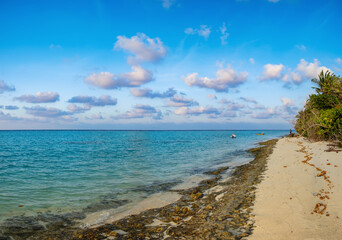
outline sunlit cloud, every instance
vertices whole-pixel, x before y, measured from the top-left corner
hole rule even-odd
[[[135,88],[131,88],[133,89],[130,89],[131,94],[136,97],[152,98],[168,98],[173,96],[178,92],[172,88],[170,88],[164,92],[158,92],[148,88],[141,89]]]
[[[102,95],[99,97],[98,98],[90,96],[84,95],[80,95],[82,96],[77,96],[73,97],[69,100],[67,101],[70,103],[79,103],[84,104],[90,106],[113,106],[117,104],[117,99],[107,95]]]
[[[141,104],[136,104],[133,109],[117,116],[113,117],[115,119],[131,119],[144,118],[148,117],[158,120],[162,119],[163,116],[160,110],[158,110],[155,108],[149,105]]]
[[[215,91],[220,92],[227,92],[230,88],[234,88],[242,84],[247,81],[248,72],[242,72],[239,74],[229,65],[228,64],[227,68],[220,68],[216,73],[216,78],[200,77],[199,78],[198,73],[193,73],[186,75],[188,76],[183,76],[183,78],[187,85],[191,87],[196,86],[202,88],[214,89]]]
[[[304,77],[307,78],[311,79],[313,78],[317,78],[317,77],[321,71],[325,71],[324,72],[328,71],[333,72],[332,70],[324,66],[320,66],[320,62],[316,59],[314,59],[314,62],[310,63],[309,63],[303,59],[301,59],[299,65],[298,63],[297,68],[296,70],[303,74]]]
[[[68,112],[55,108],[52,108],[42,107],[38,105],[39,106],[29,107],[24,107],[24,108],[26,111],[26,113],[37,117],[56,118],[63,116],[66,116],[71,114],[72,113]]]
[[[162,41],[158,38],[150,38],[143,33],[138,33],[137,35],[130,38],[123,36],[118,36],[117,41],[114,46],[114,49],[121,49],[126,51],[134,55],[128,57],[128,63],[134,65],[138,63],[147,62],[156,62],[162,59],[166,54],[166,49],[163,45]]]
[[[26,94],[19,97],[14,98],[14,100],[17,100],[22,102],[33,103],[51,103],[59,101],[60,96],[59,95],[57,92],[38,92],[34,95],[30,94]]]
[[[190,115],[194,115],[196,116],[204,114],[209,115],[218,115],[222,113],[220,110],[214,107],[208,107],[201,106],[192,108],[186,107],[181,107],[175,110],[174,109],[174,114],[179,115],[185,115],[183,116]]]
[[[211,32],[210,28],[206,25],[201,25],[200,28],[186,28],[184,32],[186,33],[184,34],[191,35],[197,35],[203,37],[207,40],[208,39]]]
[[[283,70],[284,70],[284,65],[282,64],[268,64],[264,65],[264,70],[261,79],[262,81],[273,80],[277,80],[281,78]]]
[[[116,76],[113,74],[108,72],[94,73],[84,79],[84,82],[91,85],[101,88],[106,89],[114,89],[124,87],[138,87],[144,84],[154,80],[152,72],[138,65],[132,67],[132,72],[126,73],[122,73]]]
[[[185,98],[184,96],[178,95],[176,95],[171,98],[170,98],[169,102],[167,106],[172,107],[181,107],[192,106],[196,106],[200,104],[195,100],[190,98]]]
[[[214,94],[208,94],[207,96],[212,99],[217,99],[217,96]]]

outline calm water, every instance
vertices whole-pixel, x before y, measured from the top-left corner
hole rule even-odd
[[[122,200],[131,200],[145,197],[154,192],[163,190],[186,179],[192,175],[205,172],[209,168],[223,163],[228,166],[240,161],[250,160],[251,156],[245,152],[257,142],[286,135],[288,131],[265,131],[265,136],[257,136],[255,131],[234,131],[237,139],[230,139],[232,131],[0,131],[0,220],[20,214],[33,215],[38,212],[50,211],[55,213],[72,211],[76,209],[87,209],[91,211],[108,207],[114,207]]]

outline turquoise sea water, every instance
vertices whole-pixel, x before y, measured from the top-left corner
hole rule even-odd
[[[257,131],[0,131],[0,221],[18,215],[32,216],[39,212],[63,213],[78,210],[92,212],[109,208],[114,208],[130,201],[143,198],[153,193],[165,190],[185,180],[195,174],[202,173],[213,167],[221,164],[228,166],[251,160],[251,156],[246,151],[258,142],[287,135],[287,131],[265,131],[265,136],[256,136]],[[237,135],[236,139],[230,139],[232,133]]]

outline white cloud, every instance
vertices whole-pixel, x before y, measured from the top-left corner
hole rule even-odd
[[[226,41],[229,35],[230,34],[226,32],[227,30],[225,22],[224,22],[222,26],[221,28],[220,26],[220,31],[222,35],[220,38],[221,40],[221,44],[224,45],[228,43]]]
[[[276,3],[280,1],[281,0],[268,0],[269,2]]]
[[[187,85],[191,87],[196,86],[201,88],[205,88],[214,89],[215,91],[222,92],[227,92],[229,88],[234,88],[242,84],[247,81],[248,72],[242,72],[239,74],[229,65],[228,64],[227,68],[220,68],[216,73],[216,78],[200,77],[199,78],[198,73],[193,73],[186,75],[188,76],[183,76],[183,78]]]
[[[341,64],[342,63],[342,59],[341,58],[337,58],[335,61],[339,64]]]
[[[196,100],[189,98],[185,98],[184,96],[178,95],[174,95],[172,98],[171,97],[167,106],[172,107],[179,107],[194,106],[198,105],[198,102]]]
[[[208,94],[208,97],[212,99],[217,99],[216,95],[214,94]]]
[[[302,82],[302,78],[300,74],[295,72],[292,72],[291,75],[292,81],[296,84],[300,84]]]
[[[212,107],[207,107],[201,106],[193,108],[185,107],[181,107],[173,111],[177,115],[200,115],[204,114],[211,115],[217,115],[221,114],[221,110],[220,112],[217,108]]]
[[[71,104],[67,107],[69,111],[69,112],[74,113],[82,113],[91,109],[91,106],[89,105],[84,105],[83,107],[79,106],[78,106],[75,104]]]
[[[122,87],[137,87],[142,85],[153,80],[153,76],[152,72],[138,65],[131,66],[133,71],[128,73],[123,73],[116,76],[114,74],[107,72],[96,73],[92,73],[91,75],[84,79],[85,83],[93,85],[100,88],[107,89],[114,89]]]
[[[224,105],[225,109],[230,110],[239,110],[245,107],[245,105],[243,104],[236,103],[235,101],[231,101],[224,98],[219,101],[219,102]]]
[[[295,101],[290,99],[291,98],[287,98],[283,97],[281,99],[283,106],[287,107],[290,106],[295,106]]]
[[[50,44],[49,48],[52,49],[62,49],[61,45],[57,44]]]
[[[19,97],[14,98],[14,100],[18,100],[23,102],[32,103],[51,103],[59,101],[59,94],[56,92],[38,92],[34,95],[30,94],[26,94]]]
[[[12,116],[13,115],[2,113],[4,112],[0,111],[0,121],[8,121],[21,120],[20,118]]]
[[[169,9],[173,4],[174,6],[175,0],[162,0],[162,6],[167,9]]]
[[[15,91],[15,87],[14,86],[10,86],[6,84],[3,80],[0,80],[0,94],[6,91]]]
[[[84,79],[84,82],[101,88],[109,89],[116,88],[117,86],[117,84],[114,78],[114,74],[107,72],[102,72],[100,73],[92,73],[91,75]]]
[[[164,92],[160,93],[160,92],[153,91],[153,90],[148,88],[140,89],[139,89],[134,88],[130,89],[131,94],[136,97],[154,98],[168,98],[173,96],[178,92],[172,88],[170,88]]]
[[[312,79],[313,78],[317,78],[320,72],[323,70],[324,72],[328,71],[332,72],[332,70],[324,66],[319,66],[320,64],[320,62],[316,59],[315,58],[313,63],[309,63],[307,62],[303,59],[301,59],[299,65],[298,63],[297,68],[296,70],[300,72],[304,77]]]
[[[99,97],[98,98],[85,95],[80,95],[82,96],[75,96],[68,100],[69,103],[77,103],[84,104],[90,106],[113,106],[117,104],[117,99],[107,95],[102,95]]]
[[[158,38],[153,39],[149,37],[143,33],[138,33],[137,35],[130,38],[123,36],[118,36],[117,41],[114,46],[114,49],[122,49],[134,55],[128,58],[128,63],[134,65],[138,63],[145,62],[156,62],[162,59],[166,54],[166,49],[163,45],[162,41]]]
[[[30,108],[28,107],[24,107],[24,108],[28,114],[39,117],[56,118],[64,116],[70,115],[70,113],[56,108],[48,108],[39,106],[35,106]]]
[[[240,99],[248,103],[252,103],[257,104],[257,101],[255,99],[251,98],[244,97],[240,97]]]
[[[305,51],[306,50],[306,46],[302,44],[303,45],[296,45],[296,48],[300,49],[298,50]]]
[[[185,32],[188,35],[194,35],[196,34],[203,37],[207,40],[211,32],[210,28],[206,25],[201,25],[199,29],[189,28],[185,29],[184,33]]]
[[[140,118],[151,117],[156,120],[160,120],[162,117],[162,112],[153,107],[149,105],[141,104],[136,104],[138,105],[134,106],[133,110],[129,111],[126,112],[115,117],[113,118],[116,119],[133,119]]]
[[[252,117],[258,119],[267,119],[277,116],[281,114],[276,108],[267,108],[266,111],[256,113],[252,114]]]
[[[251,64],[255,64],[255,62],[254,58],[250,58],[249,60]]]
[[[278,64],[268,64],[264,65],[264,71],[262,75],[261,80],[265,80],[263,81],[275,79],[276,80],[281,78],[282,72],[284,69],[284,65],[282,64],[276,65]]]

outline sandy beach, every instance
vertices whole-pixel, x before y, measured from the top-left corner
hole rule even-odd
[[[53,228],[37,231],[33,235],[29,233],[20,233],[13,239],[167,239],[340,239],[342,224],[341,220],[342,214],[342,177],[340,173],[342,153],[334,151],[326,152],[330,147],[327,142],[310,142],[302,138],[292,137],[280,138],[261,143],[260,146],[248,151],[256,157],[253,161],[231,169],[224,167],[207,173],[209,178],[202,181],[198,186],[185,189],[174,189],[167,192],[154,195],[156,199],[152,201],[148,198],[128,211],[124,211],[109,218],[105,217],[111,212],[105,211],[101,213],[107,220],[101,224],[97,224],[98,215],[93,215],[81,221],[81,225]],[[225,177],[227,171],[234,171],[229,177]]]
[[[252,213],[255,214],[255,220],[253,234],[248,237],[249,240],[260,239],[341,239],[342,227],[342,163],[342,152],[325,152],[329,147],[327,142],[310,142],[302,138],[283,138],[278,141],[273,152],[268,159],[264,178],[261,183],[257,185],[256,198]]]

